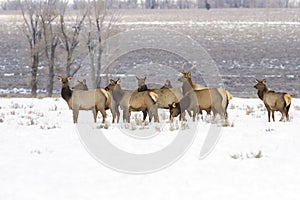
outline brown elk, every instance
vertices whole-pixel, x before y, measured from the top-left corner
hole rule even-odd
[[[140,92],[144,91],[148,91],[156,93],[158,96],[158,98],[157,103],[159,108],[168,109],[169,107],[168,105],[173,102],[177,102],[183,97],[182,94],[182,89],[180,88],[161,88],[163,89],[154,88],[148,89],[148,88],[145,82],[146,81],[146,77],[144,78],[140,78],[136,77],[138,81],[138,91]]]
[[[193,83],[191,74],[191,70],[197,66],[195,65],[193,65],[186,73],[184,70],[184,65],[182,66],[182,70],[180,74],[187,79],[189,83],[192,87],[192,89],[190,86],[186,87],[183,87],[183,94],[184,94],[188,93],[191,89],[196,90],[200,90],[205,89],[207,88],[202,85],[196,84]],[[233,97],[230,93],[230,92],[222,88],[217,88],[217,89],[222,97],[223,98],[222,105],[225,109],[225,113],[226,119],[228,116],[227,109],[229,102],[232,98]],[[202,111],[200,108],[200,112],[202,115]],[[208,113],[209,115],[209,112]]]
[[[145,119],[145,112],[149,111],[149,121],[151,121],[152,117],[153,116],[154,116],[154,120],[155,122],[159,122],[156,101],[157,103],[158,96],[156,93],[147,91],[141,92],[129,90],[123,90],[120,85],[120,81],[119,79],[115,81],[111,79],[109,84],[106,88],[106,90],[108,90],[112,91],[112,95],[118,107],[119,105],[123,111],[123,121],[124,121],[130,122],[130,115],[131,111],[142,111],[144,114],[144,121]]]
[[[86,79],[83,79],[83,81],[78,80],[78,84],[71,88],[74,90],[88,90],[87,84],[86,83]]]
[[[168,89],[173,88],[171,84],[171,81],[170,80],[166,80],[165,84],[159,89]]]
[[[193,120],[195,120],[195,117],[199,110],[205,110],[208,114],[212,110],[215,118],[216,114],[220,114],[223,119],[223,117],[227,120],[226,109],[222,104],[223,100],[223,98],[218,89],[219,88],[214,88],[198,90],[194,90],[188,79],[184,76],[178,79],[178,80],[183,83],[182,88],[183,86],[183,90],[187,91],[187,92],[183,98],[181,99],[179,103],[173,102],[173,103],[169,105],[170,115],[171,122],[174,117],[175,117],[180,114],[183,114],[182,118],[183,116],[184,118],[184,112],[185,110],[189,111],[193,111]]]
[[[257,93],[259,98],[263,101],[266,108],[268,112],[268,122],[270,122],[270,116],[272,112],[272,117],[273,121],[275,121],[274,114],[275,111],[279,111],[282,115],[280,121],[283,121],[285,117],[288,122],[289,118],[289,114],[288,114],[291,103],[292,98],[289,94],[280,92],[276,92],[267,88],[265,79],[261,80],[256,80],[256,85],[254,86],[258,91]]]
[[[183,76],[188,79],[189,82],[193,90],[201,90],[206,88],[205,86],[198,84],[194,84],[192,81],[191,73],[192,69],[193,69],[197,66],[195,65],[193,65],[186,73],[184,70],[184,63],[182,66],[182,71],[179,73]],[[190,91],[187,91],[183,90],[183,95],[184,95]]]
[[[106,91],[102,89],[97,89],[88,91],[82,90],[71,90],[69,86],[69,82],[71,81],[72,77],[66,77],[58,76],[58,80],[61,81],[62,85],[61,94],[62,98],[66,101],[69,107],[73,112],[73,122],[77,124],[78,118],[79,110],[92,110],[94,118],[94,122],[96,122],[97,116],[98,111],[100,111],[102,115],[102,123],[105,123],[106,115],[105,109],[110,108],[113,114],[113,110],[111,108],[111,94]]]

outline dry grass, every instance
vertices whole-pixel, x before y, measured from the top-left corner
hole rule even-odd
[[[300,111],[300,106],[299,105],[295,105],[294,108],[295,110]]]

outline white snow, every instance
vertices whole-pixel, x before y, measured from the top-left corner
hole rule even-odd
[[[12,73],[4,73],[4,76],[7,77],[14,76],[16,74]]]
[[[234,200],[247,199],[251,200],[266,199],[279,200],[286,199],[299,199],[300,170],[300,99],[293,99],[290,111],[291,122],[279,122],[280,116],[277,112],[275,116],[276,122],[267,123],[267,115],[262,102],[258,98],[250,99],[235,98],[231,101],[228,109],[230,126],[222,128],[222,136],[212,153],[205,159],[199,161],[199,154],[209,123],[200,121],[196,140],[182,158],[170,167],[152,174],[138,175],[123,174],[110,169],[97,162],[84,148],[72,122],[72,114],[67,105],[61,98],[32,99],[28,98],[0,98],[0,199],[18,199],[27,200],[41,199],[45,200],[56,199],[72,200],[83,199],[182,199],[227,199]],[[147,140],[135,140],[136,145],[132,146],[127,136],[117,132],[122,125],[113,125],[104,134],[111,133],[112,142],[122,148],[132,151],[136,148],[142,148],[146,151],[165,147],[168,136],[172,137],[177,133],[163,130],[152,139],[156,142],[147,144]],[[261,151],[262,158],[255,158],[259,151]],[[150,124],[148,131],[154,130],[154,126]],[[193,122],[187,121],[190,126]]]

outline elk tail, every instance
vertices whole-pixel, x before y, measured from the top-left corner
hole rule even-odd
[[[157,94],[153,92],[149,92],[149,94],[152,100],[156,103],[158,99],[158,94]]]
[[[288,106],[291,104],[292,97],[288,94],[284,94],[284,99],[287,107]]]
[[[229,91],[225,90],[226,96],[227,96],[227,100],[230,101],[233,97],[233,96]]]

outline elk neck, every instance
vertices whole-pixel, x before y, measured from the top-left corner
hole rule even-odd
[[[264,89],[259,89],[257,93],[259,98],[262,100],[263,100],[264,95],[268,90],[268,88],[266,87],[262,88]]]
[[[64,100],[68,102],[70,100],[72,96],[72,90],[68,87],[70,86],[63,86],[61,91],[61,95]]]
[[[148,91],[147,85],[143,85],[138,88],[138,92]]]
[[[190,83],[190,81],[186,81],[182,83],[184,84],[182,86],[183,94],[184,95],[188,93],[193,90],[193,87]]]
[[[115,100],[120,101],[124,94],[124,92],[119,85],[116,85],[112,90],[112,95]]]

